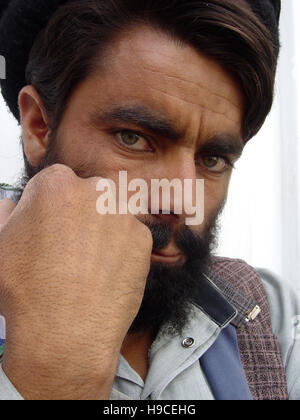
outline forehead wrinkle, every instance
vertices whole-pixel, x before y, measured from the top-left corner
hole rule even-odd
[[[150,72],[154,74],[160,74],[167,78],[173,80],[171,79],[176,80],[185,83],[190,84],[206,91],[212,96],[217,96],[217,97],[222,99],[227,102],[228,102],[237,109],[240,110],[240,106],[231,100],[229,100],[228,96],[223,95],[218,93],[218,94],[210,89],[207,85],[203,84],[199,81],[200,82],[197,82],[183,78],[183,77],[175,75],[169,75],[162,71],[158,70],[145,66],[142,65],[142,68],[146,71]],[[228,85],[230,84],[224,81],[223,83]],[[233,86],[232,84],[229,86]]]
[[[127,101],[141,101],[142,105],[147,103],[151,106],[156,104],[159,113],[164,102],[164,109],[175,111],[171,115],[173,121],[181,121],[186,131],[192,133],[194,138],[196,130],[200,138],[204,138],[206,132],[215,132],[214,116],[220,116],[220,125],[230,125],[228,130],[240,133],[242,126],[243,100],[240,106],[237,105],[242,97],[242,93],[233,79],[218,63],[201,54],[187,45],[173,50],[170,46],[170,38],[166,44],[159,33],[158,43],[152,32],[148,43],[142,38],[135,38],[136,33],[132,32],[132,37],[127,36],[116,43],[116,55],[108,51],[109,65],[105,72],[111,87],[115,102],[121,100],[116,90],[117,86],[126,96]],[[178,111],[176,103],[185,103],[185,107]],[[188,122],[191,111],[193,115],[193,128]],[[117,79],[112,83],[110,79],[114,72]],[[186,104],[193,106],[194,110],[187,108]],[[208,71],[212,64],[212,73]],[[233,122],[236,127],[231,127]],[[214,92],[214,80],[216,85]],[[163,96],[167,97],[165,102]]]
[[[156,86],[161,86],[162,78],[165,78],[166,83],[170,82],[170,92],[172,87],[172,82],[177,81],[177,87],[184,89],[184,85],[189,86],[187,94],[189,94],[190,100],[182,100],[188,103],[204,107],[208,110],[226,118],[230,121],[236,123],[240,121],[243,110],[243,102],[242,93],[239,88],[238,99],[232,94],[232,90],[238,87],[234,81],[216,61],[207,57],[189,45],[180,46],[180,50],[178,50],[178,46],[164,33],[154,31],[147,26],[140,29],[146,29],[146,33],[150,35],[149,39],[151,43],[154,36],[153,50],[146,43],[142,43],[143,39],[135,38],[136,32],[129,33],[125,39],[120,39],[117,45],[117,55],[108,54],[113,65],[117,67],[118,72],[121,77],[123,72],[122,65],[122,60],[128,61],[129,69],[132,65],[132,57],[127,58],[126,49],[130,56],[134,53],[134,61],[135,71],[126,76],[142,83],[152,90],[162,93],[176,99],[176,95],[168,94],[163,87],[160,91],[160,87],[153,87],[153,81],[150,77],[154,76],[160,83]],[[195,71],[194,79],[198,78],[202,71],[205,76],[211,65],[218,66],[219,70],[212,70],[216,75],[216,81],[221,85],[219,92],[213,91],[213,80],[209,79],[207,83],[199,81],[189,80],[179,75],[174,75],[174,70],[172,64],[172,60],[175,66],[178,62],[184,66],[184,75],[187,67],[189,71]],[[175,57],[166,46],[171,42],[176,48]],[[186,66],[186,59],[192,55],[197,61],[197,66],[194,62],[189,62],[189,66]],[[208,103],[203,105],[198,103],[198,99],[196,95],[204,97]],[[234,114],[233,109],[238,112],[236,119],[229,116],[228,114]],[[161,52],[156,46],[156,41],[160,42]],[[161,42],[161,38],[165,38],[168,43]],[[112,67],[109,65],[109,74],[111,74]],[[204,92],[197,92],[202,89]],[[231,111],[228,105],[229,103],[231,107]],[[218,107],[218,111],[214,110]]]
[[[204,108],[207,112],[211,112],[217,115],[223,116],[224,117],[230,121],[234,123],[235,123],[239,122],[239,118],[235,119],[231,118],[224,112],[209,109],[202,104],[197,103],[192,101],[183,99],[162,90],[158,88],[155,88],[149,87],[150,89],[158,92],[166,96],[176,100],[179,101],[183,102],[190,105],[196,106],[202,109],[203,110]]]
[[[158,77],[162,76],[170,80],[176,80],[182,83],[186,83],[192,86],[193,90],[195,87],[204,89],[211,97],[215,96],[229,103],[240,112],[241,110],[241,105],[232,99],[229,90],[237,87],[237,85],[227,73],[225,69],[214,60],[202,54],[189,44],[185,44],[178,46],[166,33],[146,25],[141,28],[151,35],[151,40],[155,32],[157,37],[166,39],[168,44],[172,43],[176,49],[180,48],[180,54],[177,53],[176,60],[166,47],[162,52],[158,49],[152,49],[147,46],[147,42],[143,45],[140,39],[134,38],[134,33],[130,34],[126,39],[121,40],[118,50],[122,58],[127,49],[134,55],[136,71],[134,76],[143,71],[148,72],[151,74],[157,74]],[[226,89],[227,95],[221,93],[217,93],[210,88],[207,83],[199,81],[189,80],[180,75],[168,74],[173,68],[172,63],[168,63],[171,59],[176,65],[179,62],[187,68],[186,61],[190,55],[197,57],[199,61],[197,65],[195,63],[189,62],[188,70],[194,70],[196,74],[201,74],[198,68],[203,68],[206,75],[211,63],[217,66],[222,71],[217,76],[219,81]],[[165,45],[160,41],[160,49]],[[167,67],[163,68],[162,65],[166,65],[166,61],[168,61]],[[110,58],[115,61],[116,56]],[[154,38],[154,42],[159,40]],[[158,68],[162,66],[162,71]]]

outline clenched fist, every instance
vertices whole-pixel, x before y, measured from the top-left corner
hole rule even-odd
[[[3,363],[3,369],[18,390],[27,399],[108,399],[117,367],[118,357],[123,340],[140,307],[151,260],[152,238],[150,230],[132,215],[99,215],[96,210],[96,201],[99,195],[96,191],[97,178],[79,179],[70,168],[62,165],[54,165],[41,172],[29,182],[19,203],[0,232],[0,312],[6,317],[7,337]]]

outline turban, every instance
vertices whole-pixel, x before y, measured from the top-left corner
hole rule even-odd
[[[25,72],[30,52],[36,38],[39,33],[47,24],[51,16],[59,6],[71,0],[0,0],[0,55],[4,57],[6,62],[6,79],[1,81],[2,94],[8,106],[15,117],[19,120],[18,99],[18,95],[21,89],[26,85],[25,76]],[[279,23],[281,4],[281,0],[246,0],[249,4],[254,12],[269,30],[273,38],[276,53],[278,56],[279,46]]]

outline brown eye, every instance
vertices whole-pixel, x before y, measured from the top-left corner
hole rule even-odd
[[[215,156],[205,156],[201,158],[203,166],[212,172],[222,172],[226,170],[230,165],[224,158]]]
[[[203,159],[203,163],[209,168],[211,168],[217,166],[219,161],[219,158],[215,157],[210,157],[210,156],[208,157],[204,157]]]
[[[126,132],[122,132],[121,134],[121,138],[123,143],[129,146],[135,145],[140,140],[140,136],[138,134]]]
[[[134,150],[143,151],[147,151],[151,148],[148,141],[141,135],[137,133],[129,131],[122,131],[117,134],[118,137],[120,142],[128,148]]]

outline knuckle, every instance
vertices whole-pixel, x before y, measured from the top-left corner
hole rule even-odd
[[[50,179],[54,179],[62,182],[72,180],[76,178],[75,174],[71,168],[67,166],[60,164],[55,164],[45,169],[44,174],[46,176]]]
[[[40,172],[28,182],[24,192],[24,200],[30,205],[33,203],[40,208],[47,209],[55,207],[60,207],[64,204],[70,204],[76,197],[77,186],[78,184],[76,176],[72,169],[66,166],[58,164],[56,164],[45,169]]]
[[[137,217],[133,215],[129,214],[125,216],[121,216],[123,221],[122,225],[123,227],[123,232],[126,236],[128,241],[129,240],[136,246],[142,249],[152,249],[153,243],[153,238],[151,232],[147,226],[136,218]]]
[[[151,232],[148,227],[144,224],[140,222],[139,223],[139,234],[138,236],[141,243],[144,244],[145,247],[148,247],[152,249],[153,243],[153,238]]]
[[[62,191],[64,195],[68,188],[65,187],[72,187],[75,180],[76,176],[72,169],[64,165],[59,164],[55,164],[45,169],[40,172],[33,178],[29,181],[28,186],[29,188],[33,188],[38,191],[47,193],[47,195],[53,193],[58,194]]]

